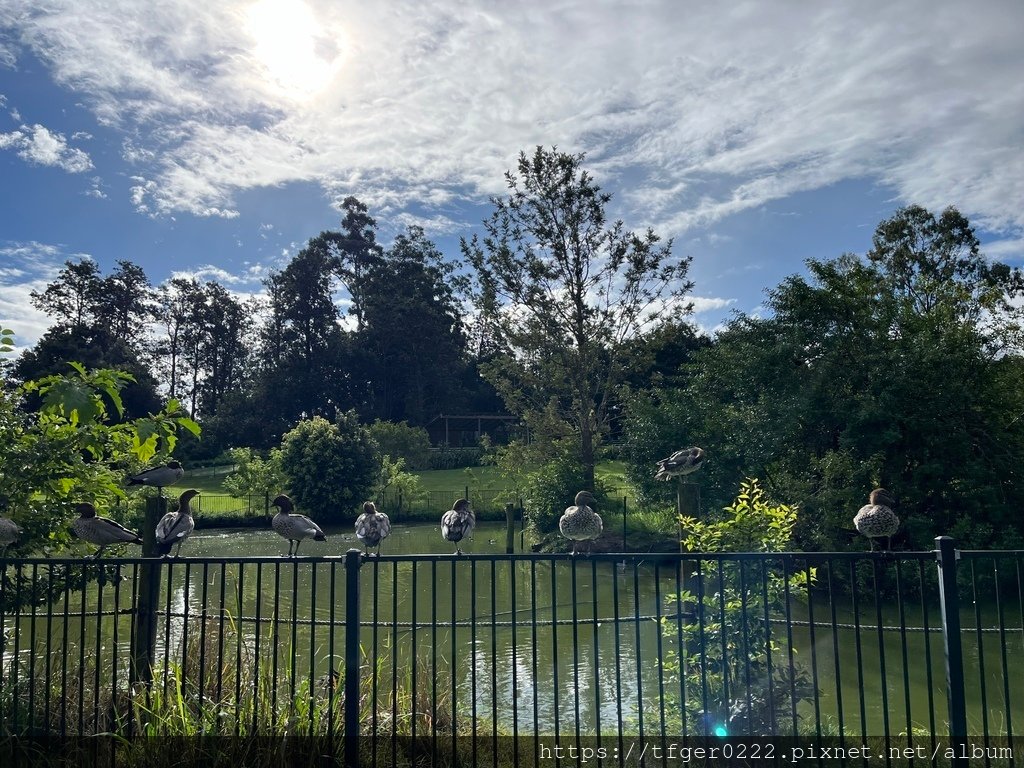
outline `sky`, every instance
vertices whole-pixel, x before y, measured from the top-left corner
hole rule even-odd
[[[634,230],[652,228],[692,261],[694,322],[710,333],[734,312],[762,313],[765,290],[805,268],[804,260],[867,252],[875,226],[902,205],[955,206],[973,222],[988,257],[1024,266],[1024,4],[1016,0],[861,0],[857,3],[558,0],[499,3],[470,0],[160,0],[0,0],[0,324],[15,330],[19,346],[34,343],[49,321],[30,305],[29,294],[46,286],[67,259],[92,258],[106,275],[120,258],[140,264],[155,284],[177,274],[217,280],[243,297],[262,292],[264,279],[322,230],[339,227],[339,202],[353,194],[369,206],[385,246],[410,224],[420,225],[449,257],[459,256],[459,238],[478,232],[519,153],[539,145],[586,154],[585,165],[612,199],[608,212]]]

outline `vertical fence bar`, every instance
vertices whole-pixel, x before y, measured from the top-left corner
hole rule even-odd
[[[947,699],[951,745],[958,754],[966,750],[967,726],[964,675],[964,664],[961,638],[960,611],[957,583],[955,542],[951,537],[941,536],[935,539],[937,550],[941,620],[945,661]],[[966,761],[954,756],[951,762],[953,766],[964,765]]]
[[[345,661],[344,702],[344,768],[359,768],[359,671],[360,659],[359,636],[359,571],[361,564],[361,552],[357,549],[349,549],[345,554],[346,586]]]

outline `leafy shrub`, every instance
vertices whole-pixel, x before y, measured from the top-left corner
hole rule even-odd
[[[431,448],[428,432],[421,427],[412,427],[405,421],[398,423],[377,420],[369,426],[370,435],[376,443],[381,456],[389,456],[393,459],[404,459],[406,469],[416,471],[431,468]]]
[[[320,417],[302,421],[281,439],[280,464],[293,500],[302,511],[319,520],[333,522],[353,519],[359,513],[359,505],[369,497],[380,474],[380,463],[375,445],[367,428],[360,424],[354,410],[339,415],[334,423]]]
[[[584,482],[584,470],[575,453],[567,449],[557,457],[527,475],[524,491],[524,504],[528,520],[528,526],[536,537],[542,537],[558,532],[558,521],[567,507],[573,504],[576,493],[587,488]],[[598,512],[608,508],[608,490],[598,481],[598,487],[591,489],[596,499]]]
[[[787,591],[795,600],[806,596],[808,584],[815,579],[815,568],[787,573],[780,562],[701,559],[697,560],[702,578],[689,577],[685,591],[667,597],[691,616],[681,628],[686,650],[685,665],[673,652],[666,654],[666,670],[682,675],[689,692],[684,712],[689,732],[708,735],[772,735],[794,731],[793,714],[798,708],[800,700],[814,696],[814,687],[806,668],[797,662],[779,665],[777,659],[781,652],[767,617],[785,612]],[[741,483],[740,492],[721,520],[704,522],[688,516],[679,519],[687,534],[682,543],[688,551],[699,553],[726,552],[773,552],[789,550],[797,517],[796,507],[770,504],[756,479]],[[674,637],[679,628],[666,622],[665,635]],[[768,663],[774,653],[776,663]]]
[[[278,493],[286,487],[286,480],[281,468],[279,450],[272,451],[268,459],[264,459],[248,448],[234,448],[228,452],[236,467],[235,471],[228,475],[223,482],[224,489],[233,496],[240,498],[252,495],[259,496]]]

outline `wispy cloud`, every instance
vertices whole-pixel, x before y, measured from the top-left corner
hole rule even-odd
[[[124,154],[139,166],[132,201],[142,213],[233,217],[243,190],[314,181],[330,195],[345,189],[385,207],[427,206],[425,221],[446,228],[444,204],[503,192],[503,173],[521,148],[555,144],[565,150],[585,150],[608,188],[624,189],[617,202],[626,214],[673,235],[771,201],[852,178],[868,178],[892,186],[900,200],[939,208],[952,203],[994,231],[1024,226],[1024,89],[1020,88],[1024,7],[1014,0],[935,4],[924,0],[805,5],[775,2],[687,7],[685,14],[670,0],[629,6],[572,1],[556,4],[394,0],[356,5],[294,0],[291,15],[275,10],[285,0],[261,0],[256,16],[252,4],[186,0],[150,5],[102,0],[6,0],[11,36],[46,63],[57,82],[81,95],[101,123],[126,133]]]
[[[31,163],[60,168],[70,173],[80,173],[93,169],[93,164],[88,154],[82,150],[68,146],[66,138],[63,134],[52,132],[43,125],[37,124],[30,127],[24,125],[12,132],[0,134],[0,149],[13,149],[23,159]]]

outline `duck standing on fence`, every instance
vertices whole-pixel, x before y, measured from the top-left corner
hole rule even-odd
[[[87,502],[76,504],[75,511],[79,513],[79,517],[74,520],[71,526],[73,532],[80,538],[90,543],[98,545],[99,549],[91,557],[98,558],[104,549],[111,544],[124,543],[142,544],[142,539],[139,534],[126,528],[112,519],[97,516],[94,504]]]
[[[316,523],[308,517],[300,514],[293,514],[294,505],[289,496],[281,494],[273,500],[272,506],[278,507],[280,511],[272,518],[272,528],[280,535],[289,541],[289,557],[296,556],[301,540],[310,539],[317,541],[327,541],[324,533]],[[294,543],[294,553],[292,548]]]
[[[876,488],[869,494],[869,503],[861,508],[854,517],[854,525],[858,532],[867,537],[874,551],[874,539],[886,537],[886,550],[891,549],[891,538],[899,528],[899,519],[893,511],[892,507],[897,503],[894,498],[885,488]]]
[[[667,458],[658,461],[658,468],[655,475],[655,479],[667,481],[675,477],[680,477],[688,475],[700,468],[704,459],[704,451],[697,446],[677,451]]]
[[[376,547],[379,556],[381,542],[391,533],[391,523],[387,514],[377,510],[373,502],[368,501],[363,504],[363,512],[357,519],[355,525],[355,532],[357,537],[364,545],[364,552],[368,553],[368,547]]]
[[[591,548],[593,540],[599,537],[603,530],[603,523],[601,517],[595,512],[596,502],[591,492],[585,490],[577,493],[574,501],[574,505],[567,508],[559,521],[559,529],[562,536],[573,541],[572,555],[576,555],[578,543],[582,541],[588,541],[588,554]]]
[[[459,544],[464,538],[471,536],[475,525],[475,514],[468,499],[463,498],[456,501],[452,509],[445,512],[441,518],[441,532],[443,539],[456,544],[456,554],[463,554]]]
[[[184,469],[178,461],[170,461],[165,465],[152,468],[144,471],[129,478],[128,485],[142,485],[158,488],[158,494],[162,496],[162,488],[168,486],[176,484],[184,477]]]
[[[175,557],[179,556],[182,543],[193,531],[195,526],[190,507],[190,500],[200,494],[196,489],[185,490],[179,497],[178,509],[165,514],[158,523],[156,529],[156,553],[162,555],[168,555],[175,543],[177,545],[177,551]]]

